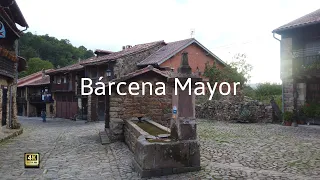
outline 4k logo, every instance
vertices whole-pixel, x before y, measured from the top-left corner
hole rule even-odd
[[[24,160],[25,168],[39,168],[40,162],[40,154],[38,153],[25,153],[24,156]]]

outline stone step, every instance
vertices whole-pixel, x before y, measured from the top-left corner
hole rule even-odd
[[[102,145],[106,144],[110,144],[111,142],[108,136],[106,131],[100,131],[99,134],[101,142]]]

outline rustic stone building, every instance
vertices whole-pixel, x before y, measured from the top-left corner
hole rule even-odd
[[[162,40],[155,42],[140,44],[133,46],[124,46],[121,51],[111,53],[106,55],[98,56],[94,58],[80,62],[85,68],[85,77],[91,78],[93,81],[93,86],[97,82],[99,77],[105,77],[102,81],[106,82],[112,80],[112,79],[121,77],[138,69],[137,64],[139,62],[146,58],[155,52],[165,44]],[[87,108],[88,115],[87,117],[88,121],[94,121],[98,120],[103,121],[105,120],[105,111],[106,107],[105,102],[105,96],[97,96],[93,93],[92,95],[87,96],[88,107]]]
[[[281,40],[274,37],[280,41],[281,71],[281,76],[283,87],[282,96],[283,94],[283,111],[292,111],[302,106],[307,102],[320,102],[320,57],[319,53],[320,49],[320,9],[317,10],[280,27],[274,30],[273,33],[281,35]]]
[[[102,82],[108,82],[114,79],[118,79],[127,75],[133,72],[151,65],[159,69],[164,70],[176,71],[178,68],[180,63],[182,51],[186,50],[186,51],[190,52],[189,59],[191,66],[193,72],[201,75],[204,71],[205,63],[214,64],[221,68],[224,67],[225,63],[193,38],[184,40],[168,43],[163,41],[159,41],[131,46],[124,46],[122,50],[117,52],[113,52],[102,50],[96,50],[95,52],[96,56],[79,62],[73,65],[58,69],[49,73],[51,79],[51,83],[57,117],[70,118],[72,117],[65,112],[68,111],[73,115],[79,114],[89,121],[105,121],[108,115],[106,112],[106,100],[104,96],[98,96],[94,94],[90,95],[82,96],[80,91],[81,89],[81,78],[90,78],[93,82],[91,87],[96,88],[95,83],[98,82],[100,77],[103,77]],[[60,88],[56,89],[52,87],[57,85],[58,81],[65,84],[66,88]],[[67,96],[70,98],[65,98],[62,96]]]
[[[226,63],[214,54],[194,38],[187,39],[173,42],[166,43],[166,45],[161,48],[142,61],[136,65],[141,68],[151,65],[160,69],[172,69],[175,73],[178,70],[183,52],[188,52],[189,64],[193,73],[196,73],[202,77],[205,69],[206,63],[211,64],[209,65],[215,64],[219,68],[225,67]]]
[[[156,122],[165,126],[169,128],[170,122],[172,104],[171,106],[172,96],[172,87],[167,84],[167,79],[170,75],[171,71],[162,71],[151,66],[149,66],[144,68],[128,74],[111,82],[119,83],[117,82],[125,82],[128,84],[121,86],[120,91],[122,93],[127,93],[127,95],[122,95],[118,94],[115,86],[113,86],[111,91],[111,96],[106,96],[106,112],[107,116],[106,120],[107,128],[109,123],[109,122],[120,121],[141,115],[149,118]],[[128,90],[130,82],[137,82],[139,85],[139,90],[132,92],[138,95],[131,95]],[[155,89],[160,86],[157,82],[161,82],[165,84],[165,95],[155,95]],[[143,83],[147,83],[145,82],[150,82],[152,86],[146,85],[145,84],[143,89]]]
[[[23,71],[26,67],[26,62],[23,58],[18,56],[18,38],[22,35],[22,31],[17,28],[16,23],[23,27],[28,28],[28,25],[25,20],[15,0],[2,0],[0,3],[0,87],[0,120],[2,125],[6,125],[7,128],[19,128],[20,126],[17,119],[16,89],[17,87],[17,78],[18,72]]]
[[[23,116],[35,116],[39,117],[41,114],[41,110],[46,109],[47,117],[51,117],[54,115],[53,100],[51,94],[50,77],[44,73],[52,71],[52,69],[47,69],[49,70],[44,70],[27,76],[19,79],[18,78],[17,96],[17,109],[18,115]]]

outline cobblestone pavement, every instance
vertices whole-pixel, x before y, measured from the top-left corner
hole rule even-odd
[[[201,146],[201,164],[204,168],[200,171],[157,178],[152,179],[277,179],[320,179],[320,127],[286,127],[278,125],[242,124],[227,124],[219,122],[212,122],[201,120],[198,126],[198,130]],[[124,143],[119,142],[107,145],[100,145],[98,133],[103,129],[103,122],[95,123],[84,123],[84,121],[74,121],[58,119],[48,119],[47,123],[42,123],[40,118],[19,118],[25,130],[23,134],[0,144],[0,179],[116,179],[139,179],[136,173],[132,171],[131,161],[133,156]],[[23,156],[25,152],[39,152],[41,156],[41,169],[24,169]]]

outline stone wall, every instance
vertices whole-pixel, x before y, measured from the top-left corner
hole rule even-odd
[[[280,44],[281,65],[280,71],[281,70],[280,74],[284,88],[283,91],[283,99],[284,111],[292,111],[294,108],[294,85],[292,76],[293,74],[293,58],[292,53],[293,45],[293,41],[291,37],[282,37]]]
[[[114,66],[114,76],[115,74],[117,78],[121,77],[138,69],[137,66],[137,64],[149,56],[154,53],[164,45],[158,45],[154,47],[144,51],[131,55],[120,58],[116,60],[116,64]]]
[[[0,87],[0,122],[2,127],[2,111],[3,97],[2,98],[3,94],[3,90],[1,86]]]
[[[134,96],[128,93],[128,86],[123,86],[122,85],[121,92],[127,92],[127,95],[123,96],[117,94],[116,89],[112,90],[112,94],[110,98],[110,109],[109,113],[111,122],[113,118],[114,119],[120,119],[124,120],[132,118],[136,114],[143,114],[147,117],[156,122],[164,126],[169,127],[170,121],[171,116],[170,117],[166,114],[165,109],[169,110],[171,115],[172,94],[172,88],[166,84],[166,80],[162,77],[161,79],[152,77],[146,76],[142,77],[143,81],[141,80],[132,79],[133,82],[139,82],[140,88],[139,95]],[[166,95],[161,96],[155,95],[154,90],[157,86],[154,84],[157,82],[164,82],[166,85]],[[142,94],[141,86],[142,82],[151,82],[153,86],[152,95],[150,95],[149,86],[146,87],[145,95]],[[128,85],[131,82],[127,82]]]
[[[266,123],[272,122],[272,117],[273,111],[271,105],[267,105],[257,101],[246,98],[242,96],[235,96],[231,95],[228,97],[223,97],[218,100],[212,100],[196,106],[196,117],[199,118],[216,120],[220,121],[235,122],[259,122]],[[244,119],[245,116],[241,116],[242,112],[244,115],[244,111],[249,112],[249,118]]]
[[[11,110],[12,114],[11,112],[12,129],[19,129],[20,127],[20,123],[18,122],[17,113],[17,104],[16,100],[17,92],[17,84],[16,84],[13,83],[8,86],[7,101],[7,125],[6,125],[8,129],[10,125],[9,119],[10,121],[10,115],[9,111]],[[12,105],[10,109],[10,106],[10,97],[12,102]],[[11,92],[11,97],[10,96],[10,90]]]

